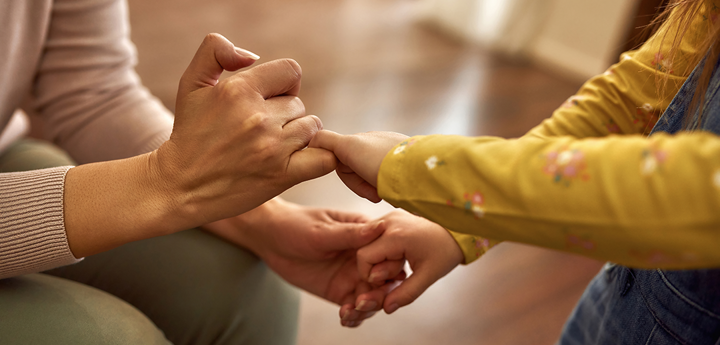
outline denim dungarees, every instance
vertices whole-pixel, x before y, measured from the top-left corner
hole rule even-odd
[[[688,270],[647,270],[633,269],[609,263],[593,280],[585,291],[566,324],[558,344],[563,345],[619,345],[674,344],[697,345],[709,344],[720,345],[720,269]],[[676,133],[683,130],[693,93],[697,86],[698,75],[701,67],[697,67],[684,84],[650,134],[659,132]],[[690,129],[710,131],[720,136],[720,71],[717,62],[705,99],[703,121],[699,125],[696,111],[690,122]],[[684,181],[672,181],[680,184]]]

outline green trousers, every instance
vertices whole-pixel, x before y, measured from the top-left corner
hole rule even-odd
[[[45,272],[0,280],[0,344],[286,344],[295,344],[299,298],[298,291],[283,281],[252,253],[197,229],[193,229],[171,235],[135,242],[85,259],[79,263]],[[73,164],[72,160],[58,148],[42,142],[26,139],[16,143],[0,156],[0,172],[21,171]]]

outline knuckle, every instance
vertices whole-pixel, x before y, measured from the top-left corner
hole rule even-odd
[[[390,215],[388,216],[393,217],[397,217],[407,214],[403,211],[398,210],[394,210],[388,214]]]
[[[217,38],[218,34],[216,33],[207,33],[203,40],[208,42],[213,40]]]
[[[324,226],[320,224],[313,224],[310,228],[308,236],[308,240],[313,248],[320,248],[323,243],[327,235],[327,232]]]
[[[211,45],[212,44],[215,42],[223,40],[223,36],[217,33],[210,33],[206,35],[203,40],[203,44]]]
[[[363,247],[359,249],[358,249],[356,253],[357,260],[360,262],[368,262],[369,255],[369,251],[367,247]]]
[[[249,82],[243,78],[229,78],[221,80],[217,83],[215,87],[218,91],[219,95],[225,99],[235,101],[244,98],[248,95],[255,93],[255,90]]]
[[[259,140],[258,140],[256,144],[255,151],[260,157],[264,157],[266,159],[273,159],[278,157],[279,151],[279,145],[278,141],[274,138],[270,137],[265,137]]]
[[[319,131],[316,121],[310,116],[306,116],[302,118],[297,120],[298,122],[298,135],[305,141],[309,142],[315,135]]]
[[[393,226],[386,229],[384,236],[387,236],[391,240],[395,241],[399,243],[405,243],[413,239],[412,231],[408,231],[405,227],[397,225],[399,226]]]
[[[296,80],[300,80],[302,76],[302,69],[298,62],[293,59],[282,59],[281,61],[285,63],[293,72],[295,74]]]
[[[268,135],[271,133],[275,136],[279,136],[281,128],[274,117],[271,109],[265,104],[252,101],[253,100],[243,99],[240,107],[236,107],[234,113],[243,123],[244,131],[248,132],[252,135]]]
[[[299,97],[292,97],[289,102],[290,103],[289,105],[294,112],[298,114],[305,114],[306,110],[304,103]]]
[[[267,132],[271,125],[271,120],[269,116],[264,112],[255,112],[246,120],[248,125],[252,130],[260,133]]]
[[[213,87],[214,95],[217,103],[220,104],[233,100],[238,99],[238,94],[241,93],[237,83],[227,80],[221,80]]]
[[[310,115],[310,116],[315,122],[318,129],[318,131],[323,130],[324,126],[322,121],[318,116],[314,115]]]
[[[402,220],[406,220],[409,214],[405,211],[401,210],[393,210],[384,217],[390,221],[400,220],[396,223],[402,224],[406,223],[402,221]]]

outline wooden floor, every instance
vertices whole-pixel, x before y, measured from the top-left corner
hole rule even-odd
[[[186,0],[130,0],[132,35],[139,52],[138,70],[146,86],[172,110],[178,80],[205,34],[211,32],[222,33],[237,45],[248,49],[262,56],[261,62],[283,57],[293,57],[302,65],[304,72],[301,96],[309,113],[318,114],[327,128],[343,133],[377,130],[392,130],[412,135],[434,133],[518,137],[546,117],[579,87],[579,83],[564,80],[530,65],[506,60],[475,47],[456,42],[417,23],[413,0],[314,0],[284,1],[218,0],[201,2]],[[596,261],[515,244],[502,244],[476,263],[457,269],[430,289],[414,304],[390,316],[379,314],[355,330],[340,328],[337,307],[309,295],[303,295],[298,344],[416,344],[553,344],[568,314],[589,280],[600,267]],[[353,196],[333,174],[295,187],[284,194],[285,199],[308,205],[331,206],[379,216],[393,208],[386,204],[375,205]]]

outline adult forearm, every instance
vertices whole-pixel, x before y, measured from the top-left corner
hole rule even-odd
[[[82,257],[94,254],[134,241],[171,233],[191,227],[193,220],[182,211],[182,206],[154,166],[154,152],[126,159],[82,165],[69,170],[65,179],[64,212],[66,232],[71,250],[76,257]]]

